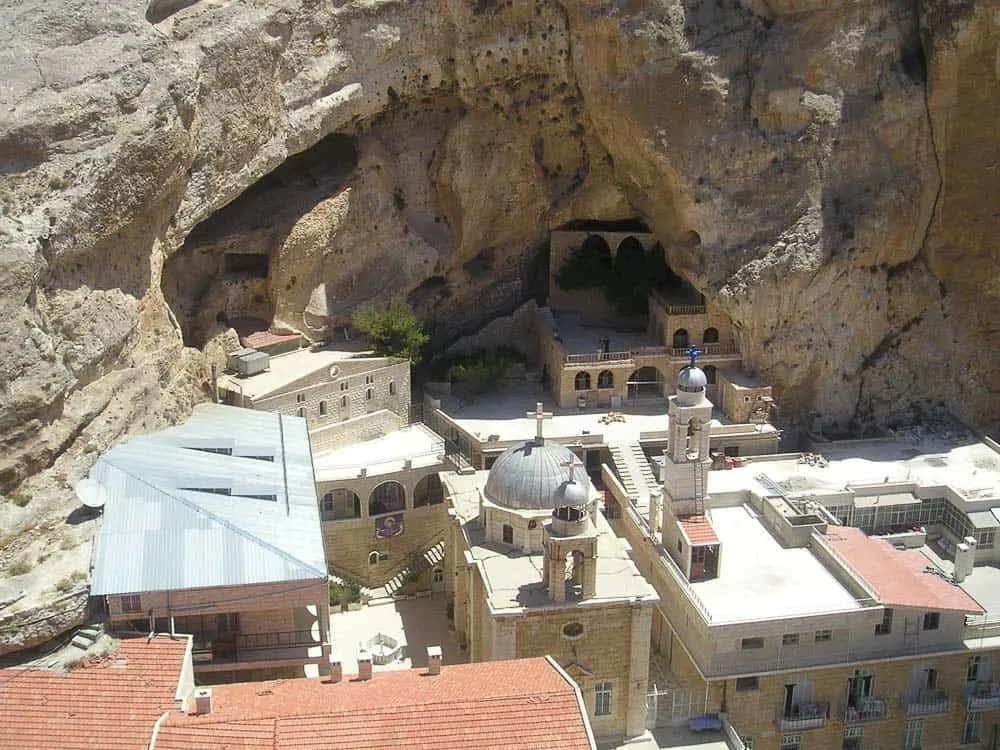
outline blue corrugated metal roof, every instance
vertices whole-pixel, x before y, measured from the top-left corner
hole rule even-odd
[[[91,591],[98,595],[315,579],[327,576],[307,429],[304,419],[213,404],[199,405],[184,424],[119,445],[100,458],[89,475],[107,496],[102,527],[98,537]],[[248,458],[246,454],[273,458]]]

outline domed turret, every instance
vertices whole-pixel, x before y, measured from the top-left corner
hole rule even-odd
[[[514,510],[527,510],[550,511],[556,506],[557,498],[564,498],[570,486],[568,464],[576,458],[570,450],[561,445],[547,442],[541,445],[533,440],[510,448],[497,459],[491,469],[483,492],[487,500],[499,506]],[[569,494],[570,499],[575,497],[573,489]]]
[[[677,394],[676,398],[679,405],[684,406],[698,406],[706,399],[706,388],[708,381],[706,374],[695,363],[696,357],[701,353],[693,344],[688,351],[691,362],[679,372],[677,383]]]

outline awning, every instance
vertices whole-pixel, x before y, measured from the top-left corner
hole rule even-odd
[[[855,501],[855,507],[859,508],[882,507],[904,505],[918,504],[922,501],[911,493],[887,493],[875,495],[856,496]]]
[[[992,511],[980,511],[967,514],[975,529],[981,529],[996,528],[1000,527],[1000,523]]]

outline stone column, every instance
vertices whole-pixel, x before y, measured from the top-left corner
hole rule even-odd
[[[517,658],[516,645],[516,620],[506,618],[495,620],[494,623],[493,652],[492,656],[493,660],[504,660]]]
[[[655,539],[655,535],[661,530],[662,522],[662,508],[663,502],[662,493],[655,493],[650,495],[649,518],[650,535]]]
[[[594,597],[596,593],[597,561],[594,557],[584,558],[581,564],[583,565],[583,579],[582,583],[583,589],[583,598],[589,598]]]
[[[322,659],[319,666],[319,671],[321,675],[329,674],[330,668],[331,642],[330,623],[330,609],[328,595],[316,605],[317,609],[318,624],[321,647],[321,651]]]
[[[631,642],[629,676],[626,688],[627,694],[626,720],[625,733],[628,738],[640,736],[645,732],[646,696],[648,685],[649,656],[652,624],[652,603],[643,601],[633,604],[631,622]]]

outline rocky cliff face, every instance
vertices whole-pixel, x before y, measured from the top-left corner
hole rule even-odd
[[[642,217],[664,242],[672,265],[731,313],[747,361],[774,385],[787,413],[817,412],[826,424],[845,429],[943,407],[981,428],[1000,420],[995,350],[1000,342],[1000,260],[997,256],[1000,92],[997,64],[1000,10],[972,0],[657,0],[653,1],[383,0],[226,2],[153,0],[147,9],[135,3],[24,0],[0,11],[0,66],[5,71],[0,124],[0,488],[55,497],[84,470],[88,457],[126,430],[159,425],[204,396],[205,358],[185,345],[212,350],[232,314],[259,316],[320,337],[346,323],[355,306],[391,295],[413,303],[441,343],[470,331],[536,292],[547,232],[572,220]]]

